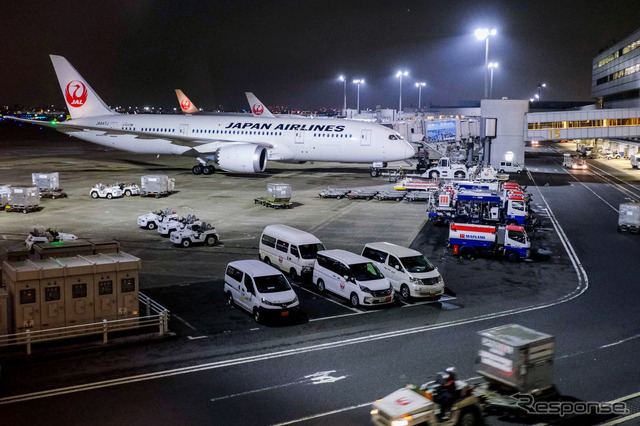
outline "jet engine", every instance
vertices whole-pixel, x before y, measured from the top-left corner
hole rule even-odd
[[[216,161],[220,168],[228,172],[245,173],[253,173],[264,172],[267,162],[267,150],[265,147],[251,144],[235,144],[221,147],[216,156]]]

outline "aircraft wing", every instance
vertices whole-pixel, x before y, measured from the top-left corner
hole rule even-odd
[[[28,119],[24,119],[11,116],[5,116],[4,118],[37,125],[54,129],[63,133],[81,132],[86,130],[103,132],[104,135],[132,135],[139,139],[160,139],[167,140],[176,145],[181,146],[189,147],[201,154],[213,153],[224,144],[250,144],[260,146],[267,148],[274,148],[271,143],[256,141],[245,141],[229,140],[220,138],[212,139],[204,139],[196,137],[173,135],[161,135],[154,133],[122,129],[108,128],[72,123],[73,119],[69,122],[48,121]]]

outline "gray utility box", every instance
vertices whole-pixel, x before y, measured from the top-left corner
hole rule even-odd
[[[476,367],[476,372],[482,376],[489,382],[505,386],[514,391],[526,393],[534,393],[553,387],[553,375],[554,337],[516,324],[509,324],[478,332],[480,344]]]
[[[175,179],[169,178],[165,175],[146,175],[141,177],[141,186],[140,188],[142,196],[146,196],[150,195],[161,196],[167,195],[172,193],[174,189],[175,183]]]
[[[624,231],[633,232],[637,233],[640,232],[640,203],[622,203],[619,207],[618,232]]]
[[[40,189],[53,190],[59,189],[59,172],[53,173],[32,173],[32,181],[33,185]]]
[[[267,200],[275,202],[286,202],[290,201],[291,197],[291,185],[284,183],[269,183],[267,186]]]

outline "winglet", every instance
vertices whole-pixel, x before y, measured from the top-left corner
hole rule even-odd
[[[199,111],[198,109],[183,92],[179,89],[175,89],[176,94],[180,105],[180,107],[183,113],[188,114],[198,113]]]
[[[251,110],[254,117],[263,117],[274,118],[274,116],[264,104],[251,92],[245,92]]]
[[[109,108],[69,62],[65,57],[54,55],[50,55],[67,107],[72,119],[95,116],[118,114]]]

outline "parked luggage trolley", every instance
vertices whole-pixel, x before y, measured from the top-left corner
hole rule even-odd
[[[324,198],[333,198],[340,199],[347,196],[347,194],[351,192],[351,189],[337,188],[328,188],[318,193],[319,197]]]
[[[39,204],[40,197],[39,192],[37,187],[12,187],[9,202],[9,204],[5,206],[5,211],[10,212],[18,212],[27,213],[41,210],[42,208]]]
[[[267,197],[262,197],[254,199],[254,204],[260,204],[267,207],[273,207],[274,209],[287,208],[291,208],[292,204],[290,201],[291,197],[291,185],[284,183],[269,183],[267,186]]]

